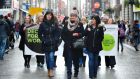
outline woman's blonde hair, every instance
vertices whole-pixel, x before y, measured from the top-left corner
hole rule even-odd
[[[36,18],[36,23],[39,24],[40,20],[39,22],[39,18],[42,16],[43,17],[45,16],[41,13],[37,15]]]
[[[87,24],[88,22],[88,21],[86,17],[84,15],[81,19],[81,21],[84,20]]]

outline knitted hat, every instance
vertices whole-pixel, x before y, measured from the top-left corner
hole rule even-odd
[[[76,16],[77,18],[78,14],[78,11],[76,10],[72,10],[70,14],[70,16]]]

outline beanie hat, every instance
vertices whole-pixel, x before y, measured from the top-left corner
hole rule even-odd
[[[91,16],[91,20],[92,19],[94,18],[96,21],[96,22],[98,26],[101,22],[101,20],[99,16],[98,15],[95,15]]]
[[[72,10],[70,14],[70,16],[76,16],[77,18],[78,14],[78,11],[76,10]]]

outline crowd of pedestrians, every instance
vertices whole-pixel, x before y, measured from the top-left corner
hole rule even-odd
[[[54,15],[52,10],[48,10],[44,15],[42,14],[38,14],[36,20],[36,22],[34,22],[31,15],[27,15],[24,19],[24,23],[20,25],[19,21],[18,21],[14,23],[11,16],[7,15],[8,16],[4,16],[0,15],[0,60],[4,60],[4,55],[7,51],[5,50],[9,50],[9,47],[14,48],[14,45],[15,39],[20,39],[19,38],[19,34],[21,38],[20,40],[19,49],[23,52],[24,64],[25,68],[30,68],[30,65],[31,55],[26,55],[25,52],[25,30],[29,27],[33,26],[35,24],[37,25],[38,31],[38,36],[39,38],[42,42],[42,53],[46,54],[45,55],[45,56],[36,55],[36,57],[37,67],[41,67],[41,69],[44,65],[45,60],[47,62],[46,63],[48,71],[48,76],[50,77],[54,77],[53,71],[56,66],[57,68],[56,64],[57,56],[54,55],[57,50],[58,52],[58,48],[61,42],[57,42],[61,40],[65,41],[64,42],[64,46],[63,55],[65,61],[65,65],[67,69],[67,79],[71,79],[72,75],[72,69],[74,69],[74,77],[78,77],[79,71],[79,67],[83,66],[84,68],[86,65],[86,57],[87,55],[89,59],[88,63],[89,69],[89,78],[92,79],[97,77],[97,74],[98,68],[101,64],[101,58],[99,55],[100,51],[103,51],[102,42],[104,38],[104,33],[106,30],[103,24],[102,23],[103,22],[100,18],[100,16],[96,15],[91,16],[89,20],[86,16],[80,17],[79,16],[78,10],[74,7],[69,16],[65,16],[65,17],[62,22],[58,20],[56,16]],[[124,21],[120,21],[116,22],[111,18],[109,18],[104,24],[118,24],[118,52],[119,50],[119,43],[121,47],[121,52],[125,51],[124,50],[123,43],[127,42],[131,42],[131,43],[138,52],[138,47],[140,40],[140,32],[139,34],[140,29],[140,25],[138,21],[139,20],[135,20],[133,26],[127,25]],[[116,65],[116,61],[115,56],[105,56],[105,63],[107,68],[109,68],[113,69]],[[71,67],[74,66],[74,68]],[[14,37],[15,34],[15,38]]]

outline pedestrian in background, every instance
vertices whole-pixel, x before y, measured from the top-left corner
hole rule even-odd
[[[82,57],[80,59],[80,67],[83,67],[81,66],[85,67],[86,63],[86,54],[85,53],[86,51],[82,51],[84,52]],[[88,24],[87,25],[88,21],[86,17],[82,17],[81,21],[83,24],[84,30],[85,30]],[[84,50],[84,48],[82,49]]]
[[[78,77],[79,67],[79,58],[82,57],[83,52],[83,48],[78,48],[74,47],[73,43],[77,42],[75,41],[82,38],[83,38],[84,34],[84,30],[83,25],[81,22],[79,22],[78,14],[76,13],[74,12],[76,11],[72,11],[70,14],[70,16],[68,20],[64,25],[62,32],[62,35],[61,36],[64,42],[64,51],[66,59],[65,62],[66,60],[67,74],[67,79],[71,79],[72,71],[72,63],[74,66],[74,77]]]
[[[38,35],[41,41],[42,41],[42,45],[43,45],[42,47],[43,51],[45,54],[47,67],[48,71],[48,75],[49,77],[53,77],[54,76],[53,72],[54,64],[54,55],[56,50],[58,50],[57,42],[58,42],[60,35],[57,23],[55,21],[54,15],[52,11],[47,11],[45,15],[44,16],[43,22],[40,24]]]
[[[25,63],[24,61],[24,64],[25,68],[30,68],[30,65],[31,55],[26,55],[25,52],[25,32],[26,28],[27,28],[33,25],[31,15],[27,15],[25,18],[25,20],[23,24],[21,25],[19,33],[21,37],[19,47],[19,49],[23,51],[23,55]]]
[[[121,52],[123,52],[124,46],[123,48],[123,44],[125,37],[125,33],[126,29],[123,19],[120,23],[120,21],[118,21],[118,29],[119,27],[118,34],[118,52],[119,50],[119,44],[121,44]]]
[[[21,25],[20,24],[18,19],[15,24],[15,31],[16,39],[19,39],[19,30]]]
[[[67,55],[66,50],[64,45],[63,54],[64,59],[65,63],[65,67],[66,65],[67,58],[66,53]],[[66,22],[67,24],[69,17],[67,16],[65,16],[62,22],[62,27],[63,25],[62,31]]]
[[[37,59],[36,63],[37,61],[37,67],[41,67],[42,68],[44,64],[44,56],[42,55],[36,55],[36,61]],[[39,30],[40,25],[43,21],[44,16],[42,15],[44,14],[38,14],[37,16],[37,20],[36,23]]]
[[[86,30],[85,31],[85,37],[86,35],[85,39],[86,38],[85,42],[87,51],[88,51],[89,61],[89,78],[93,79],[91,78],[96,78],[97,76],[98,64],[98,60],[99,52],[103,49],[102,47],[102,43],[104,36],[103,26],[98,25],[101,23],[100,17],[96,15],[95,15],[91,17],[91,25],[87,26]]]
[[[3,15],[0,15],[0,60],[3,60],[4,58],[4,54],[6,46],[7,39],[9,35],[10,29],[7,23],[5,22],[7,21],[4,21]]]
[[[140,31],[139,26],[139,21],[137,20],[135,20],[133,26],[133,35],[134,43],[134,47],[136,51],[140,51],[138,50],[139,40],[139,35]]]

